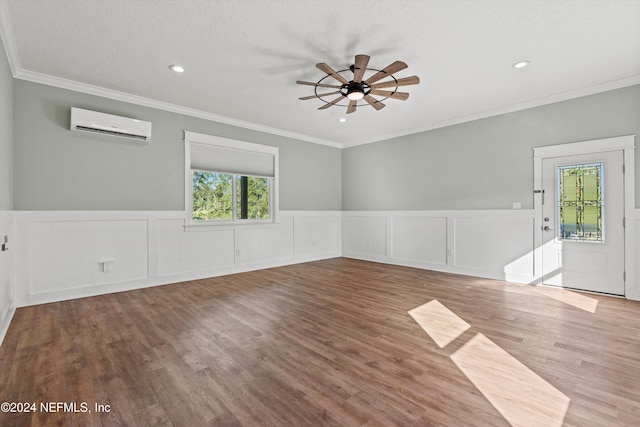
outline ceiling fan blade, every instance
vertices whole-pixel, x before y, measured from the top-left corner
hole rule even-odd
[[[357,83],[361,82],[367,67],[370,57],[367,55],[356,55],[354,65],[354,76],[353,81]]]
[[[330,75],[341,83],[344,84],[348,84],[348,82],[345,78],[338,74],[328,65],[324,63],[317,63],[316,67],[327,74]]]
[[[301,100],[306,100],[323,97],[324,96],[332,95],[340,93],[340,91],[334,91],[336,92],[332,92],[321,94],[313,95],[297,98]]]
[[[371,93],[371,94],[399,100],[407,100],[409,96],[409,93],[403,92],[395,92],[373,89],[372,88]]]
[[[331,88],[339,89],[343,86],[336,85],[332,85],[319,83],[302,81],[296,81],[297,84],[313,86],[329,88]]]
[[[320,110],[326,109],[342,100],[346,96],[342,95],[337,98],[326,104],[318,108]]]
[[[347,113],[348,114],[355,112],[357,107],[357,101],[353,100],[350,100],[349,103],[346,114]]]
[[[377,100],[369,95],[366,95],[363,99],[377,110],[379,110],[385,107],[385,104],[380,101]]]
[[[401,61],[396,61],[382,70],[367,79],[364,83],[369,85],[390,75],[407,68],[407,64]]]
[[[402,86],[417,84],[420,82],[418,76],[413,76],[409,77],[403,78],[395,80],[375,84],[370,86],[373,88],[376,89],[391,87]]]

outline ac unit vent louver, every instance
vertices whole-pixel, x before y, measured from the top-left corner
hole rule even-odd
[[[151,123],[145,121],[98,112],[71,107],[71,122],[70,129],[74,131],[87,132],[107,135],[141,141],[149,141],[151,136]]]

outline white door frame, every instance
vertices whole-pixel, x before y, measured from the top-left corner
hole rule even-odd
[[[534,147],[534,240],[535,244],[534,257],[534,274],[537,279],[535,283],[539,285],[542,281],[542,196],[542,159],[548,158],[622,150],[625,170],[624,179],[624,210],[623,214],[626,219],[626,226],[624,231],[625,241],[624,245],[626,278],[625,283],[625,297],[631,299],[640,299],[640,289],[636,286],[635,277],[635,234],[633,216],[635,205],[635,135],[624,136],[539,147]]]

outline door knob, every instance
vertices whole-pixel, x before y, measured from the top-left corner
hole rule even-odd
[[[543,229],[545,231],[553,231],[553,229],[552,229],[548,226],[544,226]]]

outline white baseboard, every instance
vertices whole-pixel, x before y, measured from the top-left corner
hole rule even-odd
[[[0,320],[0,346],[1,346],[8,330],[10,324],[13,318],[14,312],[15,314],[15,309],[14,302],[10,301],[7,307],[3,310],[1,319]]]
[[[76,288],[43,293],[29,294],[22,300],[21,307],[43,304],[102,295],[171,284],[217,277],[284,266],[341,257],[337,254],[325,254],[324,256],[306,257],[298,259],[284,260],[277,262],[263,263],[233,268],[227,268],[212,270],[205,270],[153,278],[149,279],[118,282],[100,285],[89,285]]]
[[[349,253],[351,254],[344,254],[343,257],[353,259],[414,268],[461,275],[466,276],[470,276],[489,279],[500,280],[522,284],[539,284],[539,279],[532,275],[507,273],[488,270],[472,269],[458,268],[445,265],[395,259],[377,256],[369,256],[361,254]]]

